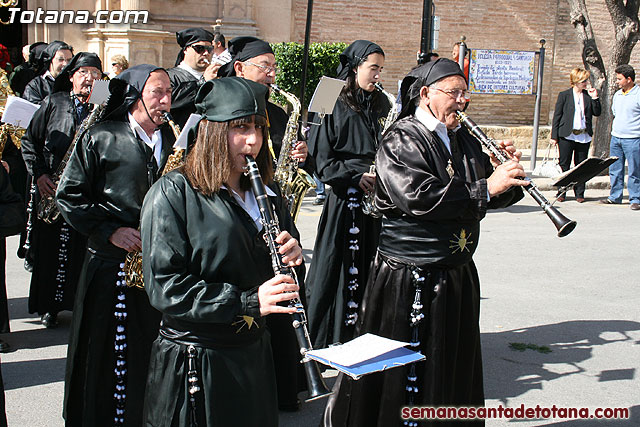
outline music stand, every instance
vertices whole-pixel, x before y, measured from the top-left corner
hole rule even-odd
[[[323,76],[317,86],[315,90],[308,108],[308,112],[313,113],[317,113],[321,121],[326,114],[331,114],[338,97],[346,83],[344,80],[336,79]],[[319,125],[320,123],[309,122],[313,125]]]
[[[592,157],[586,159],[576,166],[557,177],[552,185],[559,188],[556,198],[562,196],[576,185],[583,183],[585,183],[602,172],[619,158],[614,156],[604,159]]]

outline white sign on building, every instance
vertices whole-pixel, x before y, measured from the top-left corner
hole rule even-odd
[[[473,93],[530,95],[534,94],[533,89],[536,52],[525,51],[492,50],[480,49],[472,49],[469,70],[469,90]]]

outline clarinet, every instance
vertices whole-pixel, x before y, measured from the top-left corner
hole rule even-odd
[[[280,246],[275,239],[280,233],[279,223],[268,198],[255,160],[250,156],[246,156],[248,169],[245,173],[249,177],[252,189],[261,213],[261,222],[264,228],[264,238],[270,251],[273,269],[275,274],[286,274],[293,278],[298,285],[298,280],[294,269],[283,263],[278,251]],[[301,362],[304,366],[309,392],[308,401],[328,396],[331,392],[326,385],[316,362],[307,357],[306,353],[312,349],[307,326],[306,313],[299,297],[289,301],[289,307],[296,307],[296,312],[292,313],[293,325],[302,358]]]
[[[562,214],[554,207],[550,203],[539,190],[535,183],[527,178],[519,178],[528,181],[527,185],[523,187],[533,198],[547,215],[558,231],[557,236],[563,237],[571,233],[577,225],[576,221],[569,219]],[[498,145],[495,140],[488,137],[468,115],[461,111],[457,111],[456,116],[459,122],[468,129],[471,134],[489,151],[496,157],[501,164],[510,160],[510,157]]]

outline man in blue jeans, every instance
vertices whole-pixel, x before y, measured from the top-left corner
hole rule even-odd
[[[614,94],[612,105],[612,110],[614,117],[611,134],[610,155],[620,158],[609,167],[611,187],[609,198],[600,201],[605,204],[621,204],[624,185],[624,176],[625,158],[628,162],[628,186],[630,209],[636,211],[640,210],[640,88],[634,84],[635,72],[632,66],[624,64],[619,66],[615,69],[617,86],[621,89]]]

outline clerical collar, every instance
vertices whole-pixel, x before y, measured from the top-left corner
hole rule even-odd
[[[148,146],[153,150],[155,159],[158,166],[160,164],[162,144],[162,138],[160,129],[156,129],[153,134],[151,139],[144,130],[135,119],[129,111],[128,116],[129,124],[133,132]]]
[[[188,72],[192,75],[198,80],[203,76],[203,72],[194,69],[185,63],[185,61],[182,61],[178,66],[178,68],[180,68]]]
[[[427,111],[418,106],[415,112],[415,117],[431,131],[436,133],[438,137],[442,140],[446,147],[451,154],[450,140],[448,134],[448,130],[445,125]],[[460,128],[459,124],[455,129],[451,131],[456,132]]]

